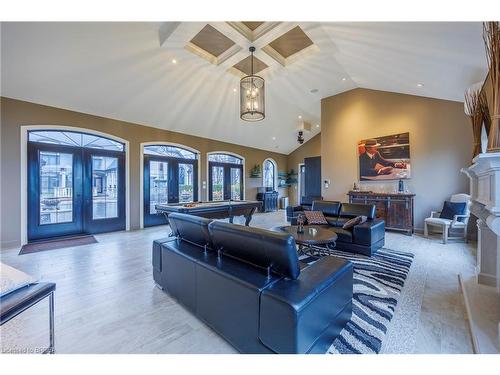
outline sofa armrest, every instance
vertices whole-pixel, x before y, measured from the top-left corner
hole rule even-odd
[[[351,262],[335,257],[323,257],[313,264],[302,270],[297,280],[282,279],[268,287],[261,293],[259,335],[260,340],[269,348],[278,353],[306,353],[310,351],[318,339],[327,331],[336,330],[337,335],[350,317],[353,291],[353,267]]]
[[[431,211],[431,216],[429,217],[434,218],[439,217],[441,213],[441,211]]]
[[[173,241],[177,239],[176,237],[165,237],[167,238],[158,239],[153,241],[152,252],[152,264],[155,271],[161,272],[162,270],[161,247],[162,245],[163,244],[167,242]]]
[[[384,220],[380,219],[375,219],[373,220],[369,220],[364,223],[357,225],[353,227],[353,242],[360,245],[369,246],[379,241],[385,237],[385,224]]]

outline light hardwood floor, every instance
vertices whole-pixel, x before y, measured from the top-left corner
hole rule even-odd
[[[154,239],[164,237],[169,231],[168,227],[164,226],[137,231],[112,233],[96,236],[99,243],[18,256],[18,249],[3,250],[1,254],[2,262],[18,268],[43,280],[56,282],[56,352],[61,353],[236,353],[232,347],[165,293],[155,286],[152,279],[151,244]],[[458,285],[457,276],[458,272],[469,272],[473,262],[471,245],[459,244],[441,245],[438,239],[425,239],[419,236],[408,237],[400,234],[387,233],[387,247],[402,250],[422,252],[429,255],[428,270],[414,351],[418,353],[471,353],[471,347],[462,299]],[[0,333],[2,352],[14,352],[46,346],[48,338],[48,304],[43,302],[1,327]],[[274,213],[257,214],[251,225],[267,228],[285,223],[284,211]]]

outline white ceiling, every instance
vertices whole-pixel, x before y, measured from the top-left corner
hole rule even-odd
[[[239,119],[239,95],[232,90],[238,87],[239,78],[227,72],[227,68],[248,54],[250,43],[224,22],[209,23],[241,44],[242,50],[220,66],[216,66],[186,50],[183,46],[207,23],[108,23],[2,23],[1,38],[1,92],[4,96],[229,142],[288,154],[300,145],[296,142],[299,115],[314,125],[320,122],[320,99],[358,87],[397,92],[460,101],[466,88],[476,82],[483,80],[487,72],[481,23],[288,23],[282,23],[253,44],[258,47],[298,24],[320,49],[284,68],[259,49],[255,55],[271,66],[261,74],[266,80],[266,119],[258,123],[246,123]],[[314,131],[306,135],[306,141],[321,130],[313,126]],[[310,89],[319,89],[313,95]]]

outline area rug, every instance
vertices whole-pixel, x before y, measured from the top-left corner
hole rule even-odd
[[[50,250],[79,246],[98,242],[93,235],[82,235],[81,236],[69,237],[51,240],[46,241],[36,242],[30,243],[23,245],[19,253],[21,255]]]
[[[409,272],[413,260],[414,254],[384,248],[379,250],[374,256],[370,257],[333,250],[332,255],[346,259],[352,262],[354,267],[353,278],[353,313],[351,319],[344,328],[328,350],[328,354],[375,354],[379,353],[400,296]],[[301,260],[311,264],[318,258],[304,256]]]

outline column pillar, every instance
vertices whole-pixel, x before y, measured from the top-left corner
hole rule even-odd
[[[476,262],[478,283],[499,288],[499,284],[497,248],[500,248],[500,239],[487,225],[483,220],[479,219],[477,220],[478,234],[477,264]]]

